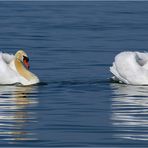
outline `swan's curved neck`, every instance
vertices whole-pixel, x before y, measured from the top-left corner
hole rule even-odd
[[[17,70],[20,75],[29,81],[33,79],[33,75],[30,71],[26,69],[20,60],[16,59],[15,60],[15,65]]]

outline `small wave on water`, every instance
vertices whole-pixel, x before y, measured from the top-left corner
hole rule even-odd
[[[46,82],[41,82],[37,84],[38,86],[47,85],[49,84]]]
[[[10,88],[14,88],[16,87],[20,88],[19,87],[23,89],[23,88],[27,87],[25,88],[29,87],[28,88],[32,87],[32,88],[36,86],[36,87],[39,86],[53,85],[60,86],[64,86],[62,87],[69,86],[84,85],[93,85],[106,84],[110,84],[108,83],[113,82],[112,80],[108,79],[104,80],[106,79],[98,80],[100,79],[94,79],[90,80],[58,80],[60,81],[56,80],[52,80],[47,82],[43,81],[42,81],[38,83],[33,85],[29,85],[25,86],[20,84],[20,83],[1,85],[0,86],[1,87],[5,87],[3,88],[8,87],[11,89],[12,92],[14,90]]]
[[[104,83],[109,83],[109,80],[98,80],[94,79],[96,80],[67,80],[55,81],[51,81],[47,83],[45,83],[45,85],[56,84],[61,86],[65,86],[80,85],[88,85],[86,84],[90,85]]]

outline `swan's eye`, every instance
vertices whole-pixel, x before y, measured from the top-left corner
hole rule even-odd
[[[29,62],[29,58],[25,56],[23,56],[23,61]]]

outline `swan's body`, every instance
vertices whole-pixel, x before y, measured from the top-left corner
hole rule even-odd
[[[148,53],[132,52],[121,52],[115,57],[115,61],[113,63],[112,67],[110,67],[110,70],[114,76],[113,77],[112,76],[113,80],[118,81],[122,83],[130,84],[135,85],[148,85]]]
[[[6,84],[4,85],[10,84],[21,83],[19,84],[26,85],[30,85],[34,84],[39,83],[39,78],[34,74],[30,72],[28,68],[26,68],[24,63],[23,60],[24,57],[28,58],[27,54],[24,51],[20,50],[15,55],[11,55],[6,53],[0,53],[0,84]]]

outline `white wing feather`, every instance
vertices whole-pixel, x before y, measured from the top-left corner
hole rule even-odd
[[[8,64],[14,59],[14,55],[12,54],[5,53],[1,53],[2,55],[3,60]]]
[[[17,76],[18,76],[16,72],[9,67],[8,63],[12,62],[11,61],[12,58],[13,60],[13,56],[11,55],[0,53],[0,84],[12,84],[17,82],[18,80]]]

